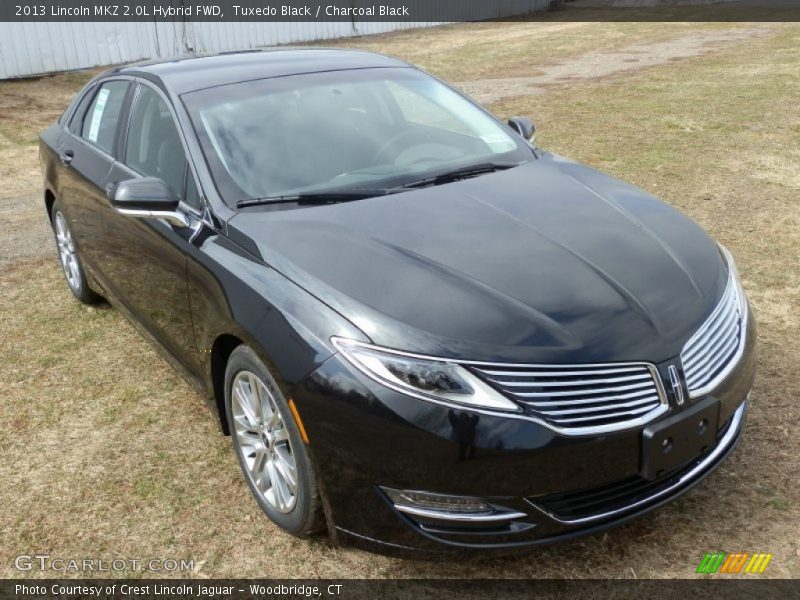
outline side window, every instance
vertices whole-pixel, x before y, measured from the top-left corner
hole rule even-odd
[[[188,205],[198,210],[202,210],[202,202],[199,191],[188,165],[185,171],[185,192],[183,200]]]
[[[86,91],[80,100],[71,118],[68,129],[72,133],[77,136],[80,136],[83,123],[83,117],[90,102],[92,101],[97,90],[97,86],[93,86]]]
[[[101,85],[83,116],[80,133],[81,137],[108,153],[112,154],[119,116],[129,84],[127,81],[111,81]]]
[[[131,112],[125,151],[125,164],[143,175],[163,179],[179,196],[184,197],[184,176],[186,169],[186,158],[177,128],[168,106],[158,93],[148,86],[142,85]]]

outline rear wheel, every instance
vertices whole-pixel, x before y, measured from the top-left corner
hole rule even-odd
[[[81,302],[87,304],[93,304],[101,300],[100,296],[90,288],[77,250],[74,244],[71,232],[59,201],[56,201],[53,206],[51,219],[60,263],[68,286],[73,295]]]
[[[313,469],[304,443],[287,401],[264,364],[250,348],[240,345],[231,355],[226,369],[225,382],[226,413],[236,454],[249,488],[261,508],[273,522],[289,533],[299,537],[305,537],[314,530],[319,502]]]

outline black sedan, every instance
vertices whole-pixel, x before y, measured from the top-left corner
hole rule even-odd
[[[754,372],[754,323],[730,253],[685,216],[639,189],[534,146],[532,121],[518,117],[505,124],[443,82],[401,61],[371,53],[318,49],[282,49],[183,58],[111,69],[92,80],[55,124],[40,135],[45,202],[69,290],[87,304],[104,296],[135,322],[202,391],[232,441],[246,481],[261,509],[285,531],[301,537],[325,526],[332,539],[383,552],[414,554],[518,548],[592,533],[649,511],[694,486],[721,462],[739,440]]]

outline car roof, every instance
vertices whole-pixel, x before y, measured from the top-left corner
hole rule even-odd
[[[279,47],[244,51],[186,55],[173,58],[141,62],[116,68],[102,76],[115,74],[138,75],[161,80],[164,86],[179,94],[206,88],[245,81],[306,73],[369,68],[410,67],[408,63],[376,53],[353,50],[322,48]]]

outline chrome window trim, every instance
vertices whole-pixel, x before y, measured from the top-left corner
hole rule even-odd
[[[86,109],[96,95],[98,81],[93,81],[88,83],[82,91],[78,93],[71,104],[62,116],[58,123],[62,125],[64,130],[75,135],[70,128],[77,117],[82,104],[86,100],[88,100]]]
[[[84,97],[87,95],[91,96],[91,99],[86,107],[86,111],[81,116],[81,128],[83,119],[86,117],[89,107],[94,100],[94,98],[104,84],[116,81],[128,81],[130,86],[134,84],[135,80],[132,76],[118,75],[114,75],[86,84],[92,88],[87,88],[85,94],[81,96],[81,100],[75,106],[73,112],[70,116],[66,127],[62,127],[62,132],[77,141],[81,142],[88,148],[103,158],[112,162],[118,162],[118,158],[85,138],[81,135],[70,130],[70,126],[72,119],[78,117],[77,112]],[[117,138],[123,131],[118,124]],[[130,88],[125,94],[130,94]],[[113,152],[116,153],[116,147]]]
[[[747,402],[743,401],[734,413],[729,426],[725,434],[710,453],[694,467],[683,475],[672,485],[650,496],[619,509],[576,519],[561,519],[536,504],[534,500],[526,499],[529,504],[558,523],[566,525],[579,525],[593,522],[613,517],[630,511],[668,495],[682,488],[713,463],[724,452],[730,447],[739,434]]]
[[[659,407],[650,412],[620,424],[612,424],[582,427],[559,427],[537,417],[523,413],[521,404],[519,412],[511,412],[495,411],[467,405],[459,405],[420,393],[414,393],[377,377],[348,354],[345,344],[355,345],[368,349],[375,349],[373,344],[332,336],[331,342],[345,360],[372,381],[399,393],[438,405],[490,416],[523,420],[536,423],[560,435],[575,437],[621,432],[646,425],[669,410],[668,399],[660,376],[654,364],[642,361],[636,362],[605,363],[541,364],[483,362],[440,357],[411,353],[379,346],[381,352],[411,358],[462,365],[496,367],[547,368],[601,367],[618,368],[636,366],[646,366],[651,372],[660,401]]]
[[[122,132],[122,129],[119,122],[121,117],[126,117],[125,108],[125,101],[131,92],[130,86],[135,84],[135,80],[132,76],[120,75],[113,75],[86,85],[91,85],[91,89],[87,90],[75,107],[74,112],[70,117],[69,121],[62,131],[76,139],[81,141],[103,157],[117,162],[116,151],[116,143]],[[109,83],[119,82],[117,81],[127,81],[130,87],[126,90],[121,109],[117,122],[113,148],[111,153],[95,143],[82,136],[83,123],[88,114],[88,110],[97,95],[103,86]],[[92,96],[86,107],[86,112],[80,115],[81,125],[80,123],[81,131],[77,133],[71,131],[70,127],[72,119],[78,117],[77,112],[83,99],[87,95]]]

